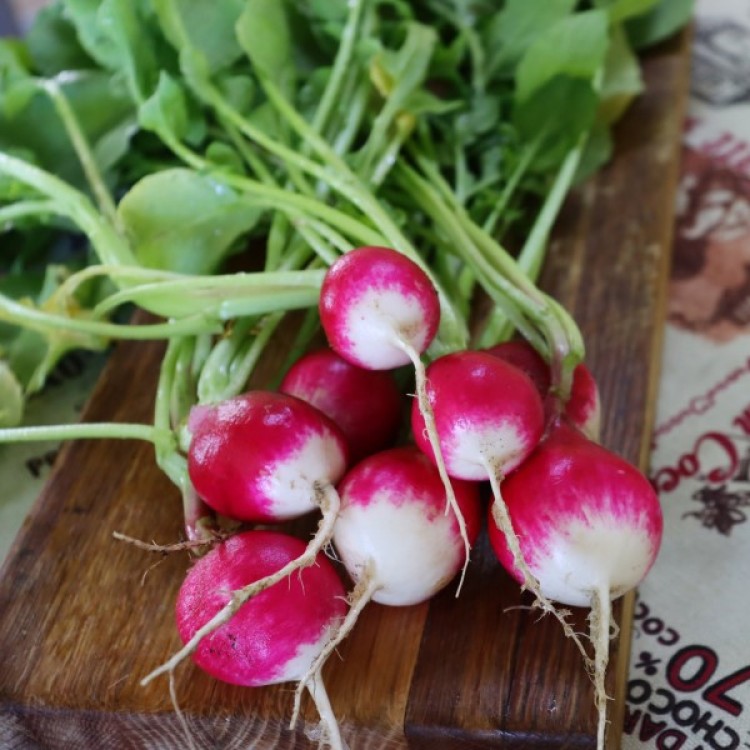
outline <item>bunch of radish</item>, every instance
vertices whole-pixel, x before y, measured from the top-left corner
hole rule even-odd
[[[197,494],[219,514],[244,522],[280,522],[317,510],[322,514],[318,529],[307,544],[291,542],[273,532],[250,532],[231,538],[198,562],[186,578],[178,603],[178,625],[185,647],[149,677],[173,669],[187,655],[218,678],[249,686],[287,680],[298,682],[292,724],[298,714],[303,689],[314,695],[330,746],[344,747],[320,677],[325,660],[352,628],[369,600],[400,607],[427,600],[465,570],[480,527],[479,482],[488,481],[493,493],[487,532],[499,561],[535,598],[536,605],[556,617],[578,646],[594,676],[599,714],[598,743],[603,746],[606,722],[605,674],[610,640],[610,602],[638,584],[654,561],[661,535],[661,511],[654,491],[640,472],[596,443],[600,409],[596,384],[584,364],[577,364],[565,399],[555,388],[549,364],[526,342],[505,343],[484,351],[459,351],[436,357],[426,368],[423,360],[440,323],[437,295],[424,270],[403,255],[389,248],[365,247],[348,252],[328,270],[320,294],[320,319],[331,348],[305,355],[286,374],[279,393],[252,391],[218,404],[194,407],[190,417],[189,472]],[[410,420],[413,444],[393,446],[402,428],[402,398],[389,371],[411,364],[416,380]],[[593,658],[555,604],[590,607]],[[321,553],[331,542],[353,585],[346,609],[340,582]],[[266,629],[281,618],[287,623],[262,660],[255,655],[254,644],[270,637]],[[296,632],[297,612],[310,612],[308,630]],[[226,577],[214,569],[230,560]]]

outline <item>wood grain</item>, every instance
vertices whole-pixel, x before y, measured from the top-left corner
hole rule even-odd
[[[186,744],[163,679],[141,688],[138,681],[179,646],[172,620],[173,603],[188,557],[182,554],[159,559],[112,539],[113,531],[166,543],[180,538],[178,495],[156,467],[149,445],[114,441],[82,441],[64,446],[48,483],[15,542],[0,575],[0,746],[4,748],[182,748]],[[351,748],[593,748],[593,693],[577,652],[553,624],[517,606],[529,603],[494,562],[483,537],[459,600],[450,588],[428,605],[399,609],[371,605],[325,672],[331,698]],[[543,283],[574,313],[589,344],[589,364],[599,380],[606,409],[604,443],[645,467],[654,402],[682,118],[687,84],[687,34],[649,56],[645,66],[648,89],[618,130],[615,162],[570,200],[557,231]],[[310,704],[305,706],[304,723],[293,732],[285,728],[292,705],[292,685],[249,691],[218,683],[187,664],[177,672],[176,691],[198,748],[313,748],[304,733],[317,722]],[[115,349],[82,417],[88,421],[150,421],[160,344],[127,344]],[[622,697],[627,660],[630,615],[617,614],[623,629],[609,676],[610,692]],[[622,699],[615,705],[612,746],[618,746]],[[284,356],[284,336],[275,347],[276,358]],[[585,628],[585,612],[575,613],[577,626]]]

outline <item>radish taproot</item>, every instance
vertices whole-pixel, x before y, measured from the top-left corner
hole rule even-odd
[[[414,446],[404,446],[380,452],[365,459],[352,468],[340,483],[341,507],[334,531],[334,547],[356,585],[350,600],[350,609],[339,631],[317,658],[307,677],[311,677],[321,668],[332,651],[346,637],[369,600],[396,607],[411,605],[427,600],[447,585],[465,565],[463,541],[456,516],[445,512],[446,495],[440,476],[432,462]],[[477,483],[453,480],[454,492],[470,542],[474,543],[479,532],[481,520],[479,493]],[[298,696],[304,686],[304,679],[298,689]]]
[[[333,635],[346,613],[345,588],[333,565],[321,553],[312,565],[269,588],[237,608],[231,620],[204,635],[192,655],[193,661],[203,670],[219,680],[241,686],[256,687],[300,680]],[[249,531],[231,537],[197,560],[186,576],[179,592],[176,605],[177,630],[183,643],[188,643],[201,633],[217,614],[238,600],[236,592],[276,573],[304,553],[305,544],[295,537],[272,531]],[[323,733],[332,748],[344,748],[338,727],[320,675],[308,687],[321,718]]]
[[[392,373],[388,371],[365,369],[349,362],[331,349],[323,348],[305,354],[292,365],[281,382],[278,390],[308,402],[325,414],[339,427],[347,439],[351,452],[352,463],[390,446],[395,442],[400,426],[402,407],[402,397]]]
[[[585,656],[585,650],[565,619],[565,613],[558,611],[544,594],[524,561],[517,535],[507,513],[500,488],[505,476],[521,465],[532,452],[543,435],[545,416],[541,398],[533,382],[522,370],[486,352],[462,351],[445,355],[433,361],[427,370],[427,397],[431,406],[447,471],[453,478],[472,481],[489,480],[495,501],[492,505],[493,517],[507,540],[517,565],[524,573],[523,586],[533,592],[540,607],[557,618]],[[412,428],[415,440],[420,449],[434,461],[432,443],[426,439],[422,414],[415,404],[412,409]]]
[[[634,466],[589,439],[564,420],[557,420],[536,450],[503,484],[503,497],[526,564],[538,581],[543,595],[568,606],[591,606],[591,635],[594,646],[594,672],[599,722],[597,733],[598,748],[603,748],[606,722],[606,696],[604,682],[609,650],[611,601],[638,585],[652,566],[660,545],[663,523],[659,499],[650,483]],[[525,582],[525,573],[520,570],[504,535],[493,521],[495,515],[491,512],[488,531],[491,544],[500,562],[518,581]]]
[[[401,253],[391,248],[370,246],[356,248],[344,254],[328,269],[321,288],[319,307],[321,323],[331,348],[352,363],[367,369],[380,370],[392,369],[412,363],[415,372],[416,406],[422,416],[423,430],[430,444],[445,491],[447,505],[456,516],[465,550],[464,573],[468,564],[471,544],[443,460],[430,403],[426,395],[425,369],[421,356],[427,349],[437,333],[440,321],[440,305],[437,291],[427,275],[418,265]]]
[[[574,369],[570,396],[564,407],[565,416],[592,440],[598,440],[600,431],[601,409],[598,388],[592,373],[584,363],[579,363]],[[524,371],[532,379],[543,399],[550,393],[551,377],[549,365],[531,344],[524,340],[513,340],[500,343],[486,349],[487,353],[497,356]]]

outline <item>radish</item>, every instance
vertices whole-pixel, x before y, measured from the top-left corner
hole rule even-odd
[[[280,391],[297,397],[313,405],[337,424],[347,439],[352,455],[352,462],[390,446],[395,442],[400,426],[402,406],[402,397],[395,380],[390,372],[363,369],[351,363],[330,349],[324,348],[309,353],[299,358],[288,371],[279,387]]]
[[[240,521],[280,521],[300,516],[322,506],[338,506],[338,500],[332,486],[343,476],[348,461],[349,449],[338,427],[327,417],[308,403],[289,395],[263,391],[251,391],[213,405],[198,405],[191,410],[187,427],[191,434],[188,455],[188,470],[193,486],[204,501],[218,513]]]
[[[580,363],[574,370],[570,397],[565,406],[565,415],[571,422],[593,440],[598,440],[600,431],[600,397],[595,379],[584,363]],[[487,353],[497,356],[524,371],[533,381],[542,397],[546,397],[550,389],[551,378],[549,365],[536,350],[526,340],[514,340],[501,343],[487,349]]]
[[[193,661],[211,676],[228,683],[253,687],[300,680],[339,626],[346,613],[345,589],[332,564],[322,555],[318,555],[313,565],[264,591],[243,604],[239,594],[244,588],[275,574],[304,553],[305,543],[293,537],[272,531],[249,531],[230,538],[199,559],[189,571],[181,587],[176,604],[177,628],[183,643],[189,643],[199,634],[206,633],[193,653]],[[333,748],[343,748],[343,743],[320,674],[309,689],[321,717],[323,733]],[[228,607],[234,610],[232,619],[214,630],[209,624]]]
[[[317,658],[307,676],[312,676],[321,668],[328,656],[350,631],[364,607],[370,600],[392,606],[406,606],[425,601],[447,585],[462,568],[464,559],[463,541],[456,516],[445,513],[445,491],[439,474],[430,460],[413,445],[388,450],[366,458],[349,471],[339,486],[341,507],[334,531],[334,545],[340,558],[356,585],[351,598],[351,607],[339,631]],[[454,492],[471,544],[475,541],[481,526],[478,484],[454,480]],[[305,684],[303,679],[298,689],[298,697]]]
[[[566,621],[564,612],[559,612],[543,594],[524,561],[515,531],[507,515],[500,488],[505,475],[517,468],[532,452],[542,436],[545,420],[542,400],[532,380],[518,368],[486,352],[465,351],[451,353],[435,360],[427,370],[427,397],[431,405],[447,471],[454,478],[474,481],[489,480],[495,500],[493,504],[493,517],[507,539],[517,565],[524,573],[523,585],[534,593],[539,606],[556,617],[584,654],[584,649]],[[414,406],[412,410],[412,427],[416,443],[424,453],[434,460],[433,444],[425,437],[424,422],[421,412]]]
[[[599,720],[597,736],[599,749],[603,747],[606,722],[606,696],[604,682],[609,650],[611,601],[638,585],[654,562],[661,541],[663,522],[659,500],[649,481],[634,467],[613,453],[596,444],[563,420],[557,420],[532,456],[504,482],[503,496],[526,563],[539,582],[542,593],[549,598],[571,606],[591,606],[590,628],[594,649],[594,672]],[[489,522],[489,539],[500,562],[519,581],[525,580],[505,537],[494,523]]]
[[[439,474],[445,490],[447,505],[457,518],[465,549],[464,574],[468,563],[471,543],[443,460],[425,385],[425,369],[420,357],[435,337],[440,323],[440,307],[438,293],[426,273],[414,262],[396,250],[382,247],[360,247],[346,253],[329,267],[322,285],[319,304],[320,318],[330,346],[345,359],[365,369],[380,370],[391,369],[412,363],[415,371],[417,406],[423,418],[423,428],[432,448]]]

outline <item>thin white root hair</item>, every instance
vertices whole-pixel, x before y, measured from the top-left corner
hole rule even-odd
[[[494,498],[491,508],[493,520],[503,534],[512,556],[515,567],[523,576],[522,588],[530,591],[535,596],[535,604],[545,613],[553,615],[562,625],[565,635],[573,640],[583,657],[587,670],[593,672],[594,664],[580,639],[567,620],[568,610],[558,610],[554,605],[541,591],[540,584],[530,571],[521,551],[519,539],[513,528],[512,522],[506,505],[502,497],[499,480],[497,474],[491,466],[485,461],[485,465],[489,478]]]
[[[308,544],[304,553],[274,573],[233,592],[230,600],[220,611],[198,630],[188,642],[167,661],[141,680],[140,684],[144,686],[160,675],[168,672],[172,673],[178,665],[195,651],[202,639],[229,621],[245,602],[257,594],[269,588],[298,570],[313,564],[319,551],[329,542],[333,534],[333,528],[339,512],[340,499],[333,485],[314,484],[316,499],[322,514],[316,533]]]
[[[294,706],[290,726],[290,730],[294,728],[299,717],[301,706],[302,695],[308,683],[319,675],[328,658],[338,646],[346,638],[353,628],[361,612],[371,599],[380,586],[375,577],[372,564],[368,564],[364,569],[362,575],[349,596],[350,609],[341,623],[330,639],[313,661],[307,672],[300,680],[295,691]]]
[[[465,557],[456,593],[457,598],[460,594],[470,560],[471,547],[464,517],[458,504],[445,464],[435,421],[434,413],[427,394],[427,381],[425,368],[419,354],[413,347],[403,340],[397,337],[395,342],[409,357],[414,367],[415,373],[416,396],[419,408],[425,423],[425,431],[434,455],[437,469],[446,493],[446,513],[452,509],[458,524],[465,551]]]
[[[176,552],[201,548],[220,542],[227,538],[230,534],[216,533],[212,539],[191,540],[163,545],[158,544],[154,542],[148,542],[114,531],[112,535],[114,539],[128,543],[144,551],[165,554]]]
[[[595,650],[593,675],[598,716],[597,737],[597,750],[604,750],[607,721],[607,703],[609,699],[606,693],[605,679],[609,658],[609,652],[611,624],[611,603],[608,586],[602,586],[598,589],[593,591],[591,597],[591,611],[589,616],[591,636],[594,643]]]

